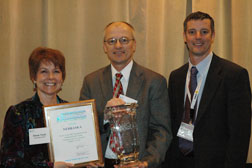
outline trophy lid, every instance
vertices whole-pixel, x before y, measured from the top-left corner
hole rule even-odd
[[[138,104],[136,103],[127,103],[125,104],[118,105],[112,106],[110,106],[106,107],[107,110],[117,108],[119,109],[124,108],[137,108],[138,106]]]

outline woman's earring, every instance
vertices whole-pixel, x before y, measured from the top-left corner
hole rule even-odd
[[[62,89],[63,83],[62,83],[59,91],[63,90]]]
[[[33,90],[36,91],[37,87],[36,81],[34,81],[33,84]]]

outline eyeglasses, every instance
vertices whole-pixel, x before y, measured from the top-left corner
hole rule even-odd
[[[117,39],[115,38],[111,38],[107,40],[104,40],[104,42],[106,42],[110,45],[114,45],[118,42],[116,41],[119,40],[119,42],[122,44],[127,44],[132,40],[134,40],[134,37],[133,39],[129,39],[126,37],[120,37],[122,38]]]

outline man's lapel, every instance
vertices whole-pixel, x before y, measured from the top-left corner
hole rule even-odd
[[[187,63],[178,73],[178,78],[176,79],[177,83],[175,83],[175,89],[177,90],[177,94],[175,96],[174,94],[176,101],[177,99],[177,106],[174,106],[179,108],[178,111],[178,117],[182,122],[184,111],[185,111],[184,106],[185,87],[187,73],[189,64]]]
[[[219,62],[219,58],[214,54],[210,65],[206,80],[200,103],[196,120],[195,124],[197,124],[199,122],[201,118],[207,110],[208,106],[212,101],[216,93],[216,91],[218,87],[221,80],[221,76],[219,75],[221,70],[221,67],[218,62]]]
[[[101,94],[103,95],[105,101],[106,101],[110,100],[113,96],[112,76],[111,69],[111,65],[107,65],[109,66],[105,67],[103,72],[101,73],[100,78],[100,84],[102,92]]]
[[[131,71],[130,74],[126,96],[131,97],[129,98],[137,99],[137,97],[141,89],[142,84],[144,80],[144,78],[142,74],[142,70],[138,64],[134,62],[133,61],[133,66]]]

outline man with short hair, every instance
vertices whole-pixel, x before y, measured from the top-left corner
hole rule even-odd
[[[123,22],[113,22],[106,26],[105,31],[103,47],[105,52],[110,60],[111,64],[92,73],[86,76],[84,80],[80,95],[80,100],[95,99],[99,122],[103,152],[105,159],[105,167],[113,167],[117,162],[117,156],[111,149],[108,144],[110,140],[110,129],[107,125],[104,119],[104,110],[106,105],[112,105],[125,103],[122,99],[116,98],[119,94],[123,94],[128,97],[137,101],[138,101],[138,107],[136,111],[136,117],[140,144],[139,155],[140,162],[136,165],[130,165],[133,167],[150,167],[152,168],[159,167],[161,162],[164,160],[166,150],[167,150],[172,138],[170,124],[170,114],[167,91],[167,83],[165,78],[159,74],[141,66],[134,61],[133,60],[133,55],[136,49],[136,40],[134,36],[134,28],[129,23]],[[115,74],[119,73],[122,90],[118,89],[113,90],[116,80]]]
[[[246,162],[249,144],[251,123],[251,92],[249,78],[247,70],[240,66],[229,61],[222,59],[212,52],[212,46],[215,37],[214,20],[208,14],[201,12],[190,13],[184,21],[184,40],[189,52],[189,62],[174,71],[170,74],[168,90],[171,107],[172,130],[174,138],[166,157],[166,165],[175,168],[243,168]]]

